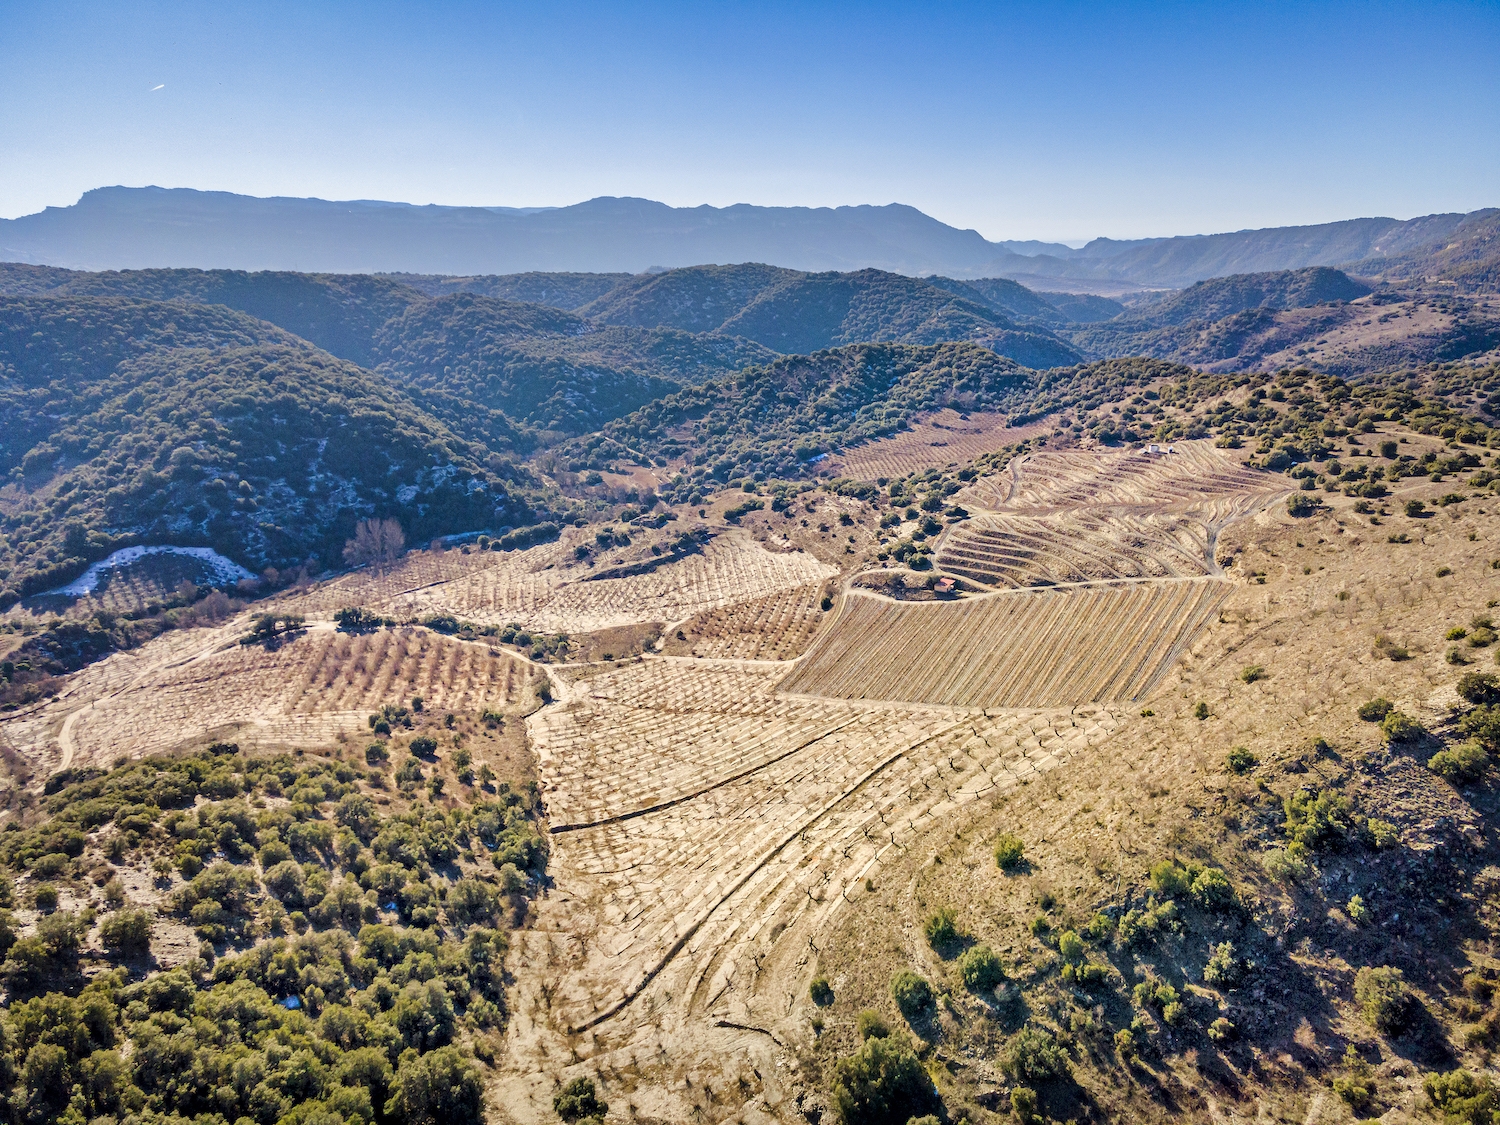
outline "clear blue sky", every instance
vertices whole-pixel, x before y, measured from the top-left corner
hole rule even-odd
[[[599,195],[638,195],[677,205],[909,203],[947,222],[997,238],[1133,237],[1500,206],[1500,3],[1346,4],[620,4],[18,3],[0,0],[0,215],[10,217],[72,202],[91,186],[160,184],[249,193],[513,206],[566,204]]]

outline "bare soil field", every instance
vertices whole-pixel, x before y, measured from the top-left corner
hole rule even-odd
[[[831,462],[830,468],[837,475],[866,480],[901,477],[930,468],[963,463],[1050,429],[1050,421],[1010,428],[1005,415],[985,412],[962,414],[949,407],[920,417],[904,432],[856,447]]]
[[[1005,472],[981,479],[957,495],[958,502],[996,511],[1072,510],[1082,507],[1174,507],[1205,503],[1221,506],[1241,500],[1258,503],[1286,492],[1285,478],[1245,467],[1243,454],[1216,449],[1207,440],[1174,442],[1172,454],[1153,455],[1135,449],[1040,451],[1014,460]]]
[[[1023,587],[1120,578],[1201,576],[1217,572],[1208,526],[1189,515],[1144,513],[1131,510],[1083,510],[1064,516],[984,516],[961,524],[945,535],[936,560],[942,570],[991,587]]]
[[[1093,751],[1117,721],[1106,709],[980,715],[783,698],[775,692],[773,671],[658,658],[583,680],[569,689],[566,700],[530,720],[552,821],[555,892],[542,904],[536,928],[524,936],[515,1021],[508,1040],[518,1079],[505,1088],[515,1120],[543,1119],[524,1099],[529,1083],[521,1074],[570,1049],[596,1066],[652,1069],[658,1043],[683,1036],[733,1052],[749,1031],[759,1049],[782,1042],[776,1028],[796,1001],[796,982],[811,955],[810,936],[838,907],[867,893],[886,860],[951,810]],[[663,1089],[662,1120],[685,1120],[696,1094]],[[734,1056],[753,1064],[755,1052]]]
[[[1190,644],[1228,594],[1227,584],[1208,579],[1095,585],[981,596],[954,602],[897,602],[862,594],[849,594],[839,617],[781,686],[785,692],[841,698],[922,702],[971,708],[1069,707],[1088,702],[1129,701],[1145,695],[1184,646]]]
[[[769,550],[736,529],[718,533],[699,551],[657,566],[647,573],[617,578],[597,578],[572,554],[576,537],[518,552],[426,553],[380,577],[360,575],[336,579],[307,594],[287,597],[279,602],[289,611],[327,618],[344,606],[356,605],[404,618],[449,615],[481,625],[517,624],[532,630],[579,633],[646,622],[673,623],[706,611],[820,581],[836,572],[807,552]]]

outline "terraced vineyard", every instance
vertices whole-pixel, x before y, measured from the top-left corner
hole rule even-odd
[[[1085,506],[1176,507],[1240,497],[1272,497],[1285,492],[1284,479],[1250,468],[1205,441],[1176,442],[1172,454],[1153,455],[1137,451],[1041,451],[1013,461],[1006,472],[982,479],[958,494],[960,502],[997,511],[1072,510]]]
[[[1208,526],[1189,515],[1144,513],[1129,510],[1094,509],[1073,513],[1065,517],[1012,515],[981,517],[958,525],[944,539],[936,560],[943,571],[992,587],[1022,587],[1123,578],[1202,576],[1216,571]]]
[[[856,447],[841,457],[832,468],[841,475],[859,479],[897,478],[930,468],[968,461],[1048,429],[1048,424],[1040,423],[1011,428],[1004,415],[981,412],[962,414],[950,408],[932,413],[915,422],[903,432]]]
[[[384,705],[421,696],[433,710],[476,711],[513,701],[530,683],[528,666],[508,654],[414,628],[351,637],[324,627],[293,638],[272,651],[234,643],[247,624],[242,620],[225,629],[177,634],[178,645],[118,654],[80,674],[67,694],[42,708],[27,724],[8,723],[8,734],[41,758],[55,739],[66,765],[98,765],[168,749],[195,739],[224,736],[249,744],[323,746],[341,733],[365,731],[367,715]]]
[[[918,834],[953,809],[1090,752],[1112,730],[1116,716],[1102,708],[984,717],[917,708],[871,708],[847,702],[787,699],[774,691],[774,673],[658,659],[575,683],[565,704],[530,719],[554,833],[552,870],[558,887],[542,932],[525,938],[534,956],[556,957],[555,934],[576,934],[548,1015],[577,1032],[606,1023],[644,995],[678,997],[676,1016],[709,1015],[734,1022],[772,1020],[788,1001],[775,963],[794,964],[807,946],[786,933],[812,934]],[[540,1006],[544,998],[532,994],[521,1002]]]
[[[328,617],[345,605],[358,605],[398,617],[422,617],[447,614],[480,624],[517,624],[532,630],[576,633],[644,622],[674,623],[700,613],[815,583],[836,572],[806,553],[770,551],[746,536],[731,532],[714,538],[698,552],[629,577],[595,579],[572,555],[572,539],[511,553],[478,552],[465,556],[456,551],[425,555],[381,578],[363,576],[340,579],[306,595],[285,599],[284,606],[294,612]]]
[[[1087,702],[1135,700],[1147,693],[1181,650],[1205,626],[1228,593],[1229,585],[1213,578],[1081,586],[1062,589],[995,594],[953,602],[898,602],[863,594],[848,594],[840,616],[781,685],[784,692],[847,699],[910,701],[970,708],[1022,708],[1067,707]]]
[[[664,651],[670,655],[753,660],[785,660],[797,656],[805,649],[826,616],[820,607],[824,586],[807,585],[785,590],[696,615],[681,624],[677,631],[681,636],[668,638]]]

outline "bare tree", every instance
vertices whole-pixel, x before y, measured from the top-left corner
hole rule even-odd
[[[343,549],[343,559],[350,566],[372,565],[377,574],[383,574],[386,568],[400,556],[405,547],[404,533],[396,519],[372,519],[360,521],[357,526],[355,536],[347,541]]]

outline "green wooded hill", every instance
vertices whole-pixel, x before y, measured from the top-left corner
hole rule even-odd
[[[963,281],[941,277],[932,277],[925,279],[932,285],[1005,315],[1019,324],[1037,324],[1053,327],[1069,323],[1071,318],[1063,314],[1055,303],[1015,281],[1001,278],[979,279]],[[1115,312],[1123,310],[1121,305]]]
[[[1371,286],[1351,278],[1341,271],[1326,267],[1311,267],[1305,269],[1229,276],[1199,282],[1162,302],[1148,306],[1139,313],[1127,316],[1127,320],[1138,320],[1158,326],[1180,325],[1195,321],[1216,321],[1240,312],[1255,309],[1276,311],[1358,299],[1372,292]]]
[[[695,334],[674,329],[606,326],[551,307],[459,293],[411,305],[381,328],[372,344],[378,371],[411,388],[420,399],[436,391],[497,410],[524,426],[567,434],[586,432],[678,388],[683,382],[695,382],[772,358],[771,350],[745,340],[713,333]]]
[[[397,273],[383,276],[412,287],[433,298],[460,292],[509,300],[541,304],[572,311],[602,296],[633,275],[626,273],[556,273],[531,272],[517,274],[462,277]]]
[[[229,307],[282,328],[337,356],[368,367],[378,362],[370,350],[379,327],[425,296],[413,288],[379,276],[271,272],[253,273],[231,270],[153,269],[94,273],[6,263],[0,265],[0,294],[96,297],[124,297],[155,301],[176,300]]]
[[[937,345],[863,344],[801,356],[787,357],[666,396],[586,437],[565,445],[559,452],[575,469],[607,467],[619,455],[671,458],[685,454],[692,467],[685,479],[705,483],[758,472],[771,477],[796,477],[809,461],[840,446],[900,431],[917,411],[947,405],[978,409],[994,407],[1030,382],[1031,372],[1012,361],[971,343]]]
[[[1468,294],[1500,294],[1500,209],[1487,209],[1464,216],[1450,236],[1432,244],[1389,257],[1373,257],[1351,264],[1347,268],[1358,274],[1397,284],[1431,282],[1450,283],[1458,292]]]
[[[800,354],[861,342],[884,341],[925,344],[964,340],[976,342],[1029,366],[1049,366],[1073,362],[1079,357],[1074,349],[1042,326],[1021,326],[984,299],[972,299],[926,280],[873,270],[812,274],[757,264],[729,266],[699,266],[630,278],[578,311],[606,323],[641,327],[664,326],[742,336],[784,354]]]
[[[572,471],[607,470],[623,461],[684,459],[687,468],[661,491],[676,503],[707,493],[727,481],[749,477],[793,479],[808,472],[823,456],[902,431],[918,413],[939,408],[998,411],[1012,415],[1016,424],[1076,407],[1080,415],[1128,396],[1158,380],[1187,377],[1192,369],[1160,360],[1131,358],[1034,371],[971,343],[932,345],[864,344],[782,359],[666,396],[588,436],[558,446],[559,462]],[[1108,441],[1121,441],[1120,432],[1100,433]]]
[[[513,491],[516,472],[496,457],[498,473],[484,466],[490,451],[460,439],[391,383],[270,326],[220,307],[182,303],[35,297],[0,299],[0,405],[15,424],[0,430],[0,465],[11,477],[0,498],[0,596],[5,604],[68,579],[114,548],[138,542],[209,545],[252,567],[296,565],[312,556],[331,567],[358,518],[394,515],[415,541],[448,532],[526,522],[529,512]]]

